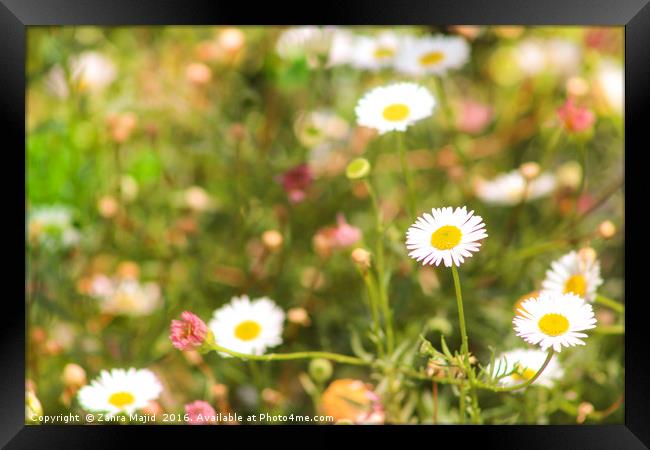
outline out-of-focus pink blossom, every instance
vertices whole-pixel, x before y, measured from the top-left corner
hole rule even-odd
[[[198,348],[203,344],[208,333],[208,329],[205,323],[198,317],[190,312],[186,311],[181,314],[181,320],[172,320],[170,327],[170,336],[173,346],[181,350],[188,350]]]
[[[297,203],[302,202],[305,198],[307,189],[313,180],[312,172],[309,166],[303,163],[287,171],[279,177],[279,179],[291,203]]]
[[[337,216],[337,225],[321,228],[314,237],[314,243],[318,252],[323,255],[329,255],[331,250],[342,249],[349,247],[360,241],[362,237],[362,233],[360,229],[347,223],[343,214],[339,213]]]
[[[573,98],[569,97],[565,103],[557,111],[559,117],[568,132],[580,132],[588,129],[595,123],[595,114],[590,110],[588,108],[575,105]]]
[[[355,244],[356,243],[361,240],[362,234],[360,229],[347,223],[343,214],[339,213],[337,216],[337,226],[332,228],[330,238],[332,248],[345,248]]]
[[[207,425],[216,423],[216,412],[211,405],[204,401],[197,400],[193,402],[185,405],[185,411],[188,416],[187,422],[192,425]]]
[[[463,132],[472,134],[479,133],[485,129],[492,119],[493,115],[493,108],[484,104],[470,100],[467,100],[462,103],[460,113],[457,119],[457,128]]]

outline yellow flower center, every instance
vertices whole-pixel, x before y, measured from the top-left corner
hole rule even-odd
[[[445,57],[443,53],[439,51],[433,51],[427,53],[420,57],[419,61],[421,65],[425,66],[429,66],[437,64],[441,62]]]
[[[118,408],[122,408],[133,403],[135,401],[135,397],[131,393],[123,391],[121,391],[112,394],[109,398],[108,402]]]
[[[564,288],[564,293],[573,293],[583,298],[586,293],[587,287],[586,280],[584,276],[580,274],[577,274],[570,277],[566,282]]]
[[[552,313],[544,315],[539,321],[538,325],[541,331],[547,335],[555,337],[560,335],[566,332],[569,328],[569,322],[567,318],[560,314]]]
[[[522,370],[519,370],[519,373],[512,373],[511,378],[517,381],[527,381],[533,378],[536,373],[536,371],[532,369],[528,368],[526,368]]]
[[[390,48],[382,48],[380,47],[375,49],[374,53],[374,57],[377,59],[384,59],[393,57],[395,53],[394,49]]]
[[[261,326],[255,321],[248,320],[240,323],[235,329],[235,335],[238,339],[246,341],[252,340],[256,338],[260,334],[261,330]]]
[[[410,112],[409,108],[406,104],[400,103],[394,103],[384,108],[383,116],[386,120],[395,122],[403,120],[407,118]]]
[[[460,243],[462,236],[462,232],[458,227],[450,225],[441,227],[431,234],[431,245],[440,250],[448,250],[454,248]]]

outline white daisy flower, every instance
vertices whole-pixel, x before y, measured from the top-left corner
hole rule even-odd
[[[566,254],[551,264],[551,268],[546,273],[546,278],[542,283],[542,291],[558,294],[565,293],[572,293],[592,303],[595,300],[597,288],[604,282],[600,275],[600,264],[593,249],[589,248],[585,248],[578,252],[574,251]]]
[[[480,216],[473,215],[474,211],[467,212],[466,206],[454,210],[450,207],[442,208],[433,208],[431,214],[425,213],[408,229],[406,246],[410,251],[409,256],[424,264],[437,265],[444,261],[445,266],[449,267],[453,264],[459,266],[463,263],[465,257],[471,257],[473,252],[477,252],[482,244],[478,241],[488,236],[485,230],[485,225]]]
[[[139,369],[131,368],[127,370],[122,369],[102,370],[99,376],[89,384],[80,389],[77,395],[80,404],[85,410],[106,412],[109,417],[122,412],[131,415],[134,411],[146,407],[149,402],[158,398],[163,389],[161,384],[153,372],[147,369]]]
[[[561,294],[541,293],[538,298],[532,298],[522,302],[521,306],[513,321],[515,333],[527,342],[535,345],[539,344],[543,351],[551,347],[556,351],[560,353],[563,346],[586,345],[580,338],[586,338],[587,334],[579,332],[588,329],[595,328],[596,321],[592,307],[581,298],[571,293]]]
[[[487,203],[498,205],[505,205],[510,206],[519,204],[522,200],[529,201],[547,196],[555,189],[556,183],[555,177],[551,174],[543,173],[528,182],[519,169],[500,175],[491,180],[485,180],[479,179],[475,185],[475,193],[479,198]]]
[[[495,359],[495,368],[500,373],[514,373],[500,379],[500,384],[507,386],[512,386],[524,383],[534,377],[546,360],[547,352],[537,349],[516,349],[511,351],[503,353]],[[539,385],[547,387],[551,387],[555,381],[563,376],[563,370],[559,364],[556,357],[554,355],[542,373],[533,384]]]
[[[213,318],[208,325],[214,334],[215,342],[219,345],[230,350],[240,353],[262,355],[268,347],[273,347],[282,343],[283,323],[285,319],[285,313],[271,299],[264,297],[250,301],[248,296],[244,295],[240,297],[234,297],[229,304],[225,305],[214,312]]]
[[[465,39],[459,36],[446,36],[441,35],[433,37],[405,38],[395,61],[395,68],[400,72],[416,76],[431,74],[445,74],[448,70],[462,67],[469,60],[470,49],[469,45]]]
[[[399,49],[400,41],[397,35],[391,32],[384,32],[375,37],[365,36],[357,36],[354,42],[350,61],[351,65],[360,69],[377,70],[392,66]]]
[[[355,109],[358,124],[367,127],[377,129],[380,134],[395,130],[402,131],[415,122],[431,115],[436,102],[430,92],[425,88],[413,83],[397,83],[390,85],[376,88],[368,92],[359,101]]]

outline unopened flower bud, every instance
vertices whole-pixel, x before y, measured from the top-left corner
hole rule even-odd
[[[287,314],[287,318],[289,322],[304,326],[310,325],[311,321],[309,317],[308,312],[303,308],[299,307],[295,307],[288,310]]]
[[[318,359],[314,359],[310,362],[309,367],[309,371],[310,375],[314,380],[318,382],[323,383],[330,379],[333,373],[333,369],[332,365],[330,361],[325,359],[320,358]]]
[[[596,252],[593,248],[590,247],[586,247],[581,249],[578,251],[578,256],[581,261],[590,262],[591,262],[595,261],[597,257],[597,253]]]
[[[112,196],[104,196],[99,199],[97,204],[97,208],[101,216],[105,218],[110,218],[115,217],[119,209],[119,204],[116,199]]]
[[[228,389],[227,385],[219,383],[215,384],[211,387],[211,393],[215,401],[221,401],[227,399],[228,395]]]
[[[283,242],[283,236],[279,231],[275,230],[267,230],[262,235],[262,241],[265,247],[271,251],[279,250],[282,246]]]
[[[264,388],[261,394],[263,401],[269,405],[274,407],[280,405],[284,399],[284,396],[279,392],[273,389],[269,388]]]
[[[604,239],[609,239],[613,237],[616,233],[616,226],[611,221],[607,220],[598,225],[597,231],[598,235]]]
[[[363,248],[355,248],[351,254],[351,258],[354,263],[363,271],[367,270],[371,264],[371,253]]]
[[[539,164],[535,162],[528,162],[520,165],[520,170],[522,174],[526,179],[531,180],[537,177],[540,173],[541,169]]]
[[[199,85],[205,84],[209,82],[212,76],[210,68],[206,65],[201,63],[192,63],[187,67],[186,72],[186,77],[190,82],[194,84]]]
[[[350,179],[360,179],[366,177],[370,172],[371,166],[368,160],[364,158],[356,158],[347,165],[346,172],[346,176]]]
[[[87,383],[87,379],[85,370],[80,366],[73,363],[68,363],[64,368],[62,378],[65,385],[69,387],[76,388],[83,386]]]

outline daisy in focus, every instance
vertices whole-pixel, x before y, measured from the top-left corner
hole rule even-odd
[[[466,257],[471,257],[473,252],[477,252],[482,244],[478,241],[487,237],[484,223],[481,216],[474,215],[474,211],[467,212],[466,206],[454,210],[452,207],[438,208],[433,208],[431,214],[425,213],[408,229],[406,246],[409,251],[409,256],[425,265],[429,264],[438,266],[443,260],[446,267],[453,265],[460,266]]]
[[[271,299],[264,297],[250,301],[248,296],[244,295],[240,297],[234,297],[230,302],[214,312],[213,319],[207,324],[214,334],[215,342],[220,346],[239,353],[262,355],[267,348],[276,346],[282,343],[283,323],[285,319],[285,314]]]
[[[521,384],[533,378],[545,362],[547,356],[546,352],[536,349],[517,349],[501,354],[496,360],[495,365],[500,373],[512,373],[500,379],[500,383],[505,386],[511,386]],[[563,370],[557,361],[557,357],[553,357],[544,370],[533,384],[539,385],[547,387],[551,387],[555,381],[563,376]]]
[[[528,201],[544,197],[552,193],[556,185],[556,181],[554,176],[547,173],[543,173],[528,180],[520,170],[515,170],[500,175],[491,180],[485,180],[479,179],[475,185],[475,191],[477,196],[485,202],[490,204],[510,206],[516,205],[524,201]]]
[[[549,293],[559,294],[564,293],[572,293],[592,303],[595,300],[597,288],[604,282],[600,275],[600,264],[594,250],[590,248],[585,248],[578,251],[573,251],[563,256],[551,264],[551,268],[546,273],[546,277],[542,284],[542,290]]]
[[[376,129],[381,134],[391,131],[405,131],[407,127],[418,121],[431,115],[436,104],[435,100],[430,92],[425,88],[414,83],[398,83],[376,88],[370,91],[360,99],[355,109],[358,125]]]
[[[449,70],[460,68],[469,60],[470,48],[466,40],[459,36],[440,36],[417,38],[412,37],[405,39],[395,62],[395,68],[402,73],[417,76],[433,74],[440,75],[445,73]]]
[[[131,368],[127,370],[122,369],[102,370],[99,376],[89,384],[80,389],[78,393],[78,399],[81,406],[88,411],[106,412],[109,417],[122,412],[130,415],[135,411],[146,407],[150,401],[157,399],[162,391],[162,386],[154,373],[147,369],[139,369]]]
[[[587,334],[580,332],[585,330],[595,328],[596,320],[592,307],[581,298],[572,293],[562,294],[541,293],[538,298],[532,298],[522,302],[519,312],[513,320],[515,333],[529,343],[540,346],[543,351],[551,347],[557,352],[561,352],[563,346],[568,347],[585,344],[582,338],[586,338]]]

